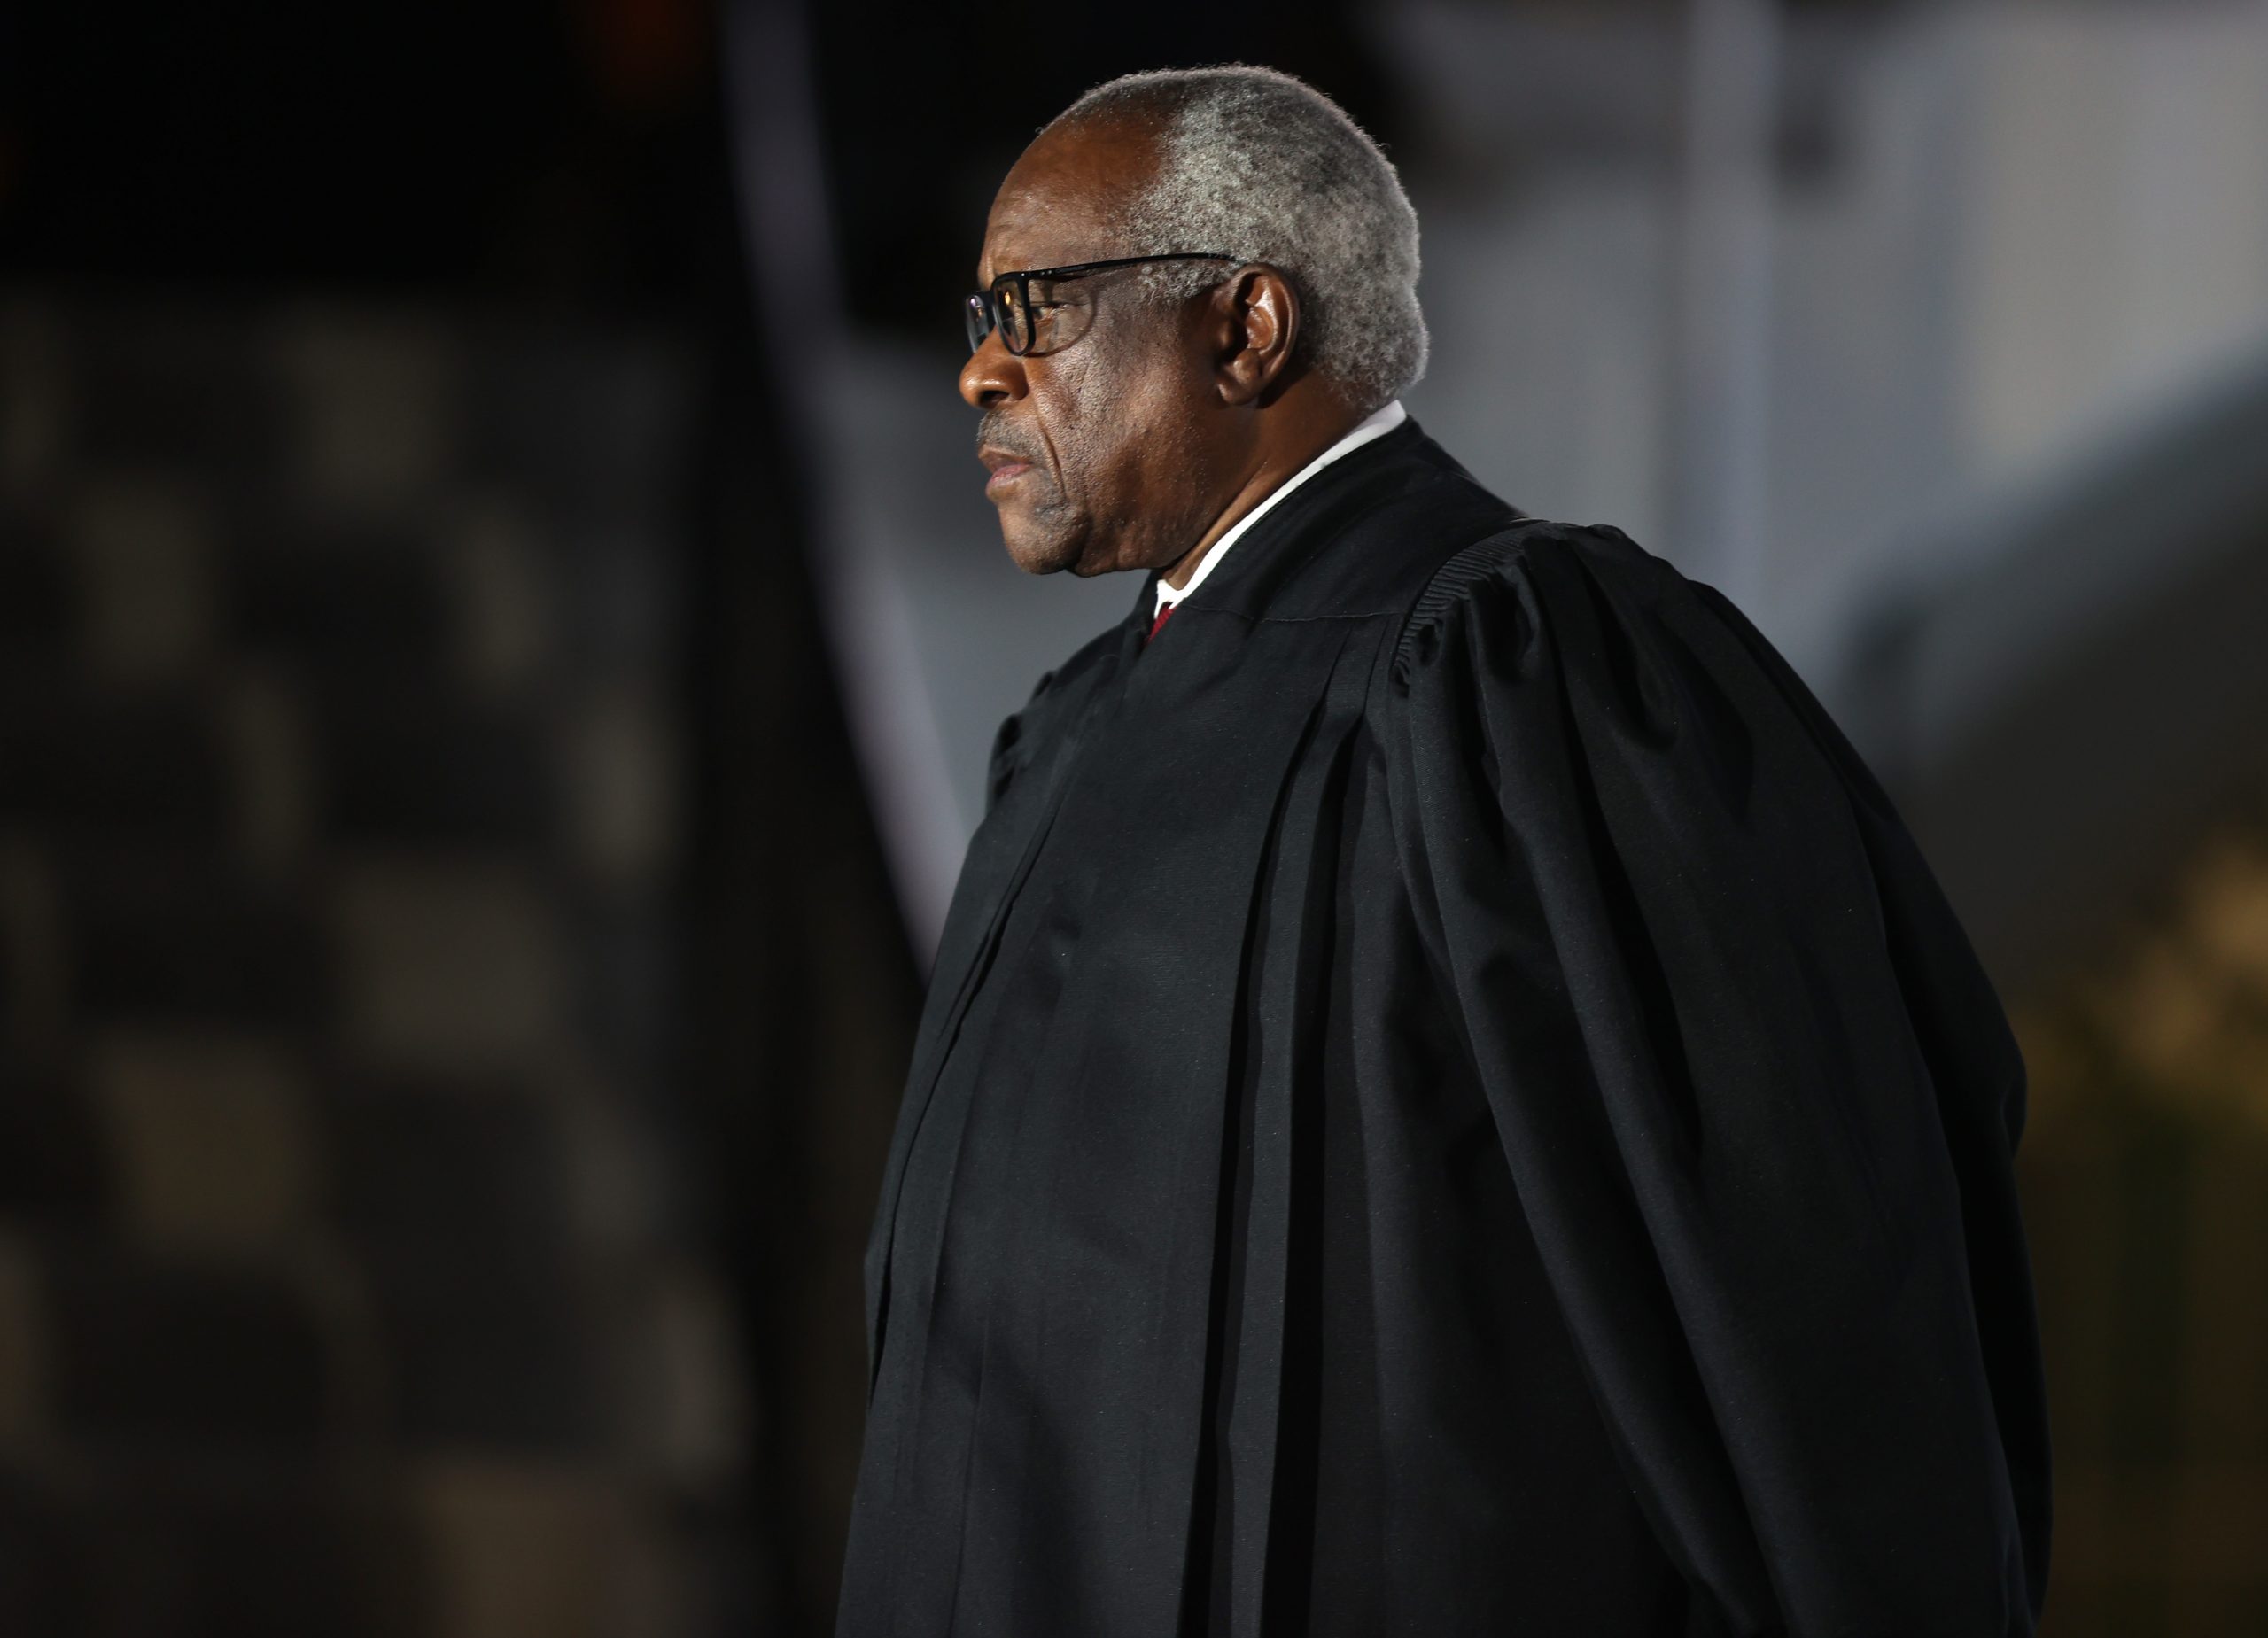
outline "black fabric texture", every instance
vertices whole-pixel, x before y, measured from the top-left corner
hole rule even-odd
[[[1529,520],[1486,493],[1411,423],[1330,466],[1268,513],[1146,647],[1151,578],[1124,620],[1049,675],[1001,731],[923,1016],[866,1261],[871,1400],[839,1615],[841,1638],[1367,1638],[1519,1634],[1606,1638],[1999,1638],[2033,1631],[2047,1567],[2048,1459],[2031,1287],[2010,1165],[2023,1117],[2023,1068],[1997,998],[1891,805],[1808,691],[1736,609],[1617,532]]]

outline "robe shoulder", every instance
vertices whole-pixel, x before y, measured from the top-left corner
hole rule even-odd
[[[1521,516],[1441,560],[1412,600],[1384,672],[1407,709],[1456,709],[1480,690],[1505,703],[1565,695],[1580,717],[1557,743],[1581,751],[1612,727],[1634,765],[1682,765],[1696,775],[1715,770],[1709,792],[1745,810],[1758,798],[1814,802],[1814,818],[1851,813],[1883,866],[1922,887],[1941,924],[1953,919],[1887,793],[1821,703],[1772,643],[1719,589],[1689,577],[1617,528]]]
[[[1730,608],[1713,588],[1687,579],[1671,565],[1612,525],[1578,525],[1541,518],[1520,517],[1441,561],[1412,600],[1391,661],[1395,681],[1407,685],[1415,668],[1439,661],[1444,633],[1455,623],[1476,621],[1490,625],[1495,640],[1526,656],[1542,628],[1547,605],[1557,596],[1602,597],[1627,618],[1643,618],[1666,597]]]

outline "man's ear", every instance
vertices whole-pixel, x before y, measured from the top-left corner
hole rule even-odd
[[[1251,264],[1241,268],[1215,292],[1215,312],[1221,344],[1216,379],[1225,405],[1252,404],[1266,398],[1286,372],[1298,338],[1301,319],[1299,297],[1287,276],[1266,264]]]

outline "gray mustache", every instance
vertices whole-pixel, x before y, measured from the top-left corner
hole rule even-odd
[[[1020,439],[1006,434],[1004,421],[994,412],[987,412],[980,419],[976,437],[976,445],[980,449],[988,446],[1002,451],[1019,460],[1036,465],[1040,464],[1038,454],[1026,446]]]

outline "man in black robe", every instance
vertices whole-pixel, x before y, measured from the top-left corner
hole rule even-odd
[[[1284,75],[1223,68],[1112,82],[1044,131],[1004,182],[987,226],[963,377],[1010,553],[1029,571],[1143,571],[1129,616],[1065,662],[1002,726],[920,1031],[867,1262],[871,1401],[840,1610],[842,1638],[1187,1638],[2013,1634],[2033,1630],[2046,1569],[2048,1468],[2031,1285],[2011,1174],[2023,1069],[1993,992],[1897,814],[1811,694],[1731,604],[1612,531],[1532,520],[1484,491],[1402,413],[1395,397],[1423,369],[1415,220],[1385,157],[1332,103]]]

